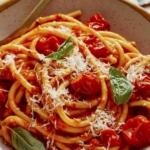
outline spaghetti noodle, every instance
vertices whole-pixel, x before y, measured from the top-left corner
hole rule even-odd
[[[20,139],[16,145],[14,136],[19,139],[18,135],[24,137],[23,133],[29,132],[34,136],[37,141],[41,141],[46,149],[77,150],[127,150],[139,147],[150,145],[150,96],[149,92],[150,86],[150,56],[141,54],[136,47],[135,43],[127,40],[118,34],[111,32],[109,23],[98,13],[93,16],[84,24],[74,18],[81,15],[80,10],[67,15],[61,14],[57,14],[37,19],[35,23],[30,28],[27,33],[7,44],[0,47],[0,92],[1,128],[0,133],[8,145],[12,146],[16,149],[20,149]],[[31,140],[27,145],[33,146]],[[20,135],[18,129],[22,131]]]

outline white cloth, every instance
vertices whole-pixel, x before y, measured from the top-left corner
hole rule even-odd
[[[150,3],[150,0],[129,0],[132,2],[138,5],[142,5],[140,6],[145,5]]]

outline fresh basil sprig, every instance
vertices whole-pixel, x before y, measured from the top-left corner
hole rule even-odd
[[[12,140],[12,144],[15,149],[18,150],[46,150],[46,149],[41,141],[38,140],[31,135],[30,132],[29,132],[26,130],[20,127],[11,128],[7,126],[8,129],[12,131],[12,137],[11,135]]]
[[[109,70],[109,74],[110,82],[113,94],[114,101],[117,105],[122,104],[128,102],[131,96],[133,91],[133,87],[132,85],[123,74],[114,67],[111,67]]]
[[[71,42],[71,37],[69,37],[59,48],[57,51],[58,52],[53,52],[53,53],[45,57],[46,58],[50,58],[54,60],[58,60],[62,59],[72,53],[74,46],[72,40]]]

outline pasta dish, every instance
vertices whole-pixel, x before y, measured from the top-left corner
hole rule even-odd
[[[39,18],[35,21],[25,34],[7,44],[0,47],[0,123],[1,121],[0,135],[5,143],[9,146],[19,150],[33,149],[48,150],[122,150],[139,149],[146,146],[150,146],[150,64],[150,56],[141,54],[136,47],[136,43],[128,40],[116,33],[110,31],[110,24],[98,13],[95,14],[84,23],[76,19],[81,15],[81,11],[76,11],[66,15],[61,13]]]

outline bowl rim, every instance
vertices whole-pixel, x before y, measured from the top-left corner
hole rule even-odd
[[[127,5],[136,11],[141,15],[148,21],[150,22],[150,14],[147,10],[140,6],[136,4],[135,4],[132,2],[128,0],[120,0],[121,2]]]

